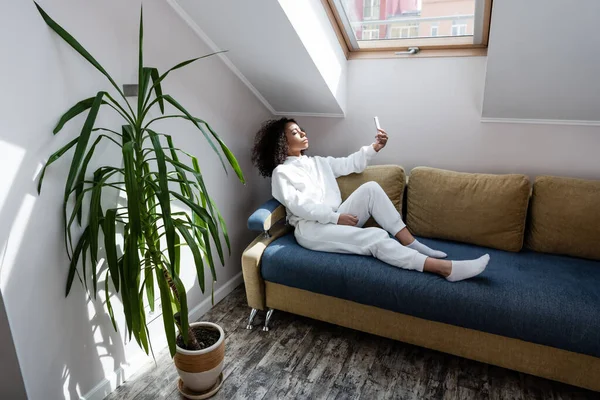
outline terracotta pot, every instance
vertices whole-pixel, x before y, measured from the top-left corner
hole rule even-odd
[[[190,323],[190,327],[207,327],[218,331],[220,336],[217,342],[208,348],[200,350],[189,350],[183,349],[177,346],[174,361],[176,367],[184,385],[191,390],[197,392],[202,392],[206,391],[215,385],[219,376],[223,369],[223,365],[225,346],[225,337],[223,329],[219,325],[209,322]]]

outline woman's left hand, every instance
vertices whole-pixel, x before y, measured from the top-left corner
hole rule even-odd
[[[377,153],[378,152],[382,149],[382,148],[386,146],[388,140],[388,136],[386,132],[382,129],[378,129],[378,132],[376,136],[376,142],[373,143],[373,147]]]

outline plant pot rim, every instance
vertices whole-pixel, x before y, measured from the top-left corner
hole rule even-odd
[[[197,355],[209,353],[217,349],[221,345],[224,340],[225,335],[223,329],[217,324],[210,322],[206,322],[203,321],[199,322],[195,322],[189,324],[191,328],[201,326],[205,326],[214,328],[219,331],[220,336],[216,343],[207,348],[199,350],[190,350],[184,349],[176,345],[176,351],[181,354],[188,355]]]

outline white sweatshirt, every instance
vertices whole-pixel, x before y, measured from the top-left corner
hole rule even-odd
[[[372,145],[364,147],[347,157],[340,158],[328,157],[288,156],[284,163],[275,168],[272,175],[272,196],[286,207],[288,220],[291,225],[296,226],[298,222],[303,220],[314,221],[324,224],[337,224],[340,215],[337,211],[341,203],[341,195],[335,178],[353,173],[361,173],[376,153]]]

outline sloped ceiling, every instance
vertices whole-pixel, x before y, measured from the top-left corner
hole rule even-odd
[[[531,0],[525,1],[507,0],[494,2],[484,97],[483,114],[484,119],[555,120],[591,125],[593,121],[600,121],[600,52],[600,35],[596,33],[600,11],[600,0],[582,0],[574,2],[567,2],[556,0]]]
[[[338,90],[335,94],[317,65],[316,60],[312,57],[279,1],[275,0],[248,1],[242,0],[208,1],[188,0],[168,0],[171,5],[199,36],[215,49],[228,51],[222,58],[274,114],[343,116],[345,90]],[[315,3],[311,0],[303,4]],[[345,79],[345,75],[338,79]]]

